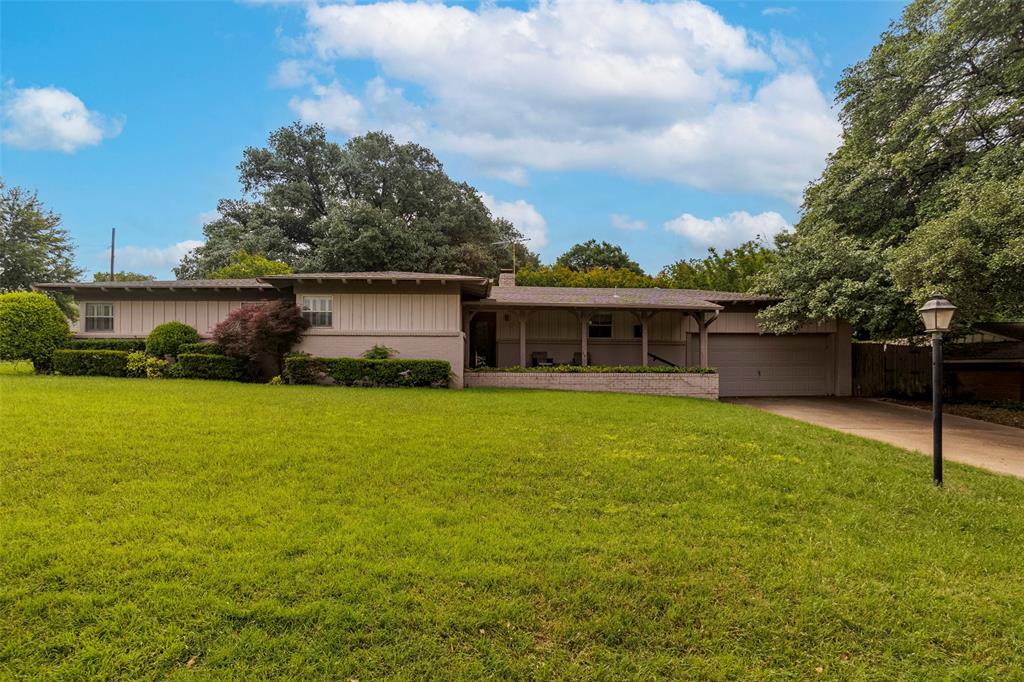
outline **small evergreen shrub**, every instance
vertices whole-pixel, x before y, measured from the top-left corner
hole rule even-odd
[[[451,365],[446,361],[421,359],[319,358],[293,355],[285,358],[285,378],[291,384],[334,384],[348,386],[387,387],[447,387],[451,376]]]
[[[146,340],[145,349],[148,354],[155,356],[178,355],[180,345],[200,342],[200,338],[196,329],[181,322],[171,321],[157,326],[151,331]]]
[[[37,372],[48,372],[51,367],[51,356],[55,350],[64,346],[72,336],[66,319],[56,303],[42,293],[26,292],[12,292],[0,295],[0,360],[31,360]]]
[[[127,375],[127,361],[129,353],[125,351],[100,349],[90,350],[59,349],[52,353],[52,367],[54,372],[64,375],[99,376],[123,377]]]
[[[196,343],[190,343],[182,344],[178,349],[178,354],[202,354],[225,355],[224,348],[213,342],[198,342]]]
[[[166,361],[148,355],[144,352],[140,351],[135,351],[128,354],[126,361],[126,375],[130,377],[137,377],[158,378],[162,377],[166,369],[167,365]]]
[[[90,339],[72,339],[64,346],[69,349],[82,350],[120,350],[129,352],[140,351],[144,351],[146,346],[146,339],[88,338]]]
[[[244,362],[232,357],[214,354],[182,353],[177,357],[177,361],[173,366],[168,374],[177,378],[185,378],[242,381],[246,375]]]
[[[381,344],[376,344],[370,349],[364,352],[361,357],[365,359],[388,359],[398,354],[396,350]]]

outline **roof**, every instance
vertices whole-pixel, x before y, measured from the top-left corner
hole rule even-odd
[[[754,302],[777,302],[783,299],[775,296],[743,292],[732,292],[709,290],[687,289],[677,289],[677,291],[681,291],[696,298],[712,302],[719,303]]]
[[[960,344],[952,344],[946,347],[945,354],[945,361],[954,363],[961,362],[991,362],[1024,361],[1024,341],[1007,341],[1003,342],[987,342]]]
[[[1010,322],[979,322],[974,325],[974,331],[984,332],[1005,337],[1019,341],[1024,341],[1024,321],[1012,321]]]
[[[82,290],[97,290],[102,291],[125,290],[151,290],[155,289],[178,290],[208,289],[212,290],[227,289],[239,289],[272,290],[274,286],[262,282],[256,279],[203,279],[199,280],[150,280],[138,281],[41,283],[33,284],[34,289],[67,293]]]
[[[720,310],[722,306],[694,294],[699,292],[677,289],[647,288],[585,288],[563,287],[507,286],[491,288],[489,297],[478,301],[473,304],[482,307],[569,307],[592,308],[638,308],[661,309]]]
[[[427,273],[396,271],[379,271],[377,272],[340,272],[298,273],[260,277],[259,281],[269,283],[317,280],[366,281],[430,281],[461,282],[484,285],[490,282],[488,278],[476,276],[436,273]]]

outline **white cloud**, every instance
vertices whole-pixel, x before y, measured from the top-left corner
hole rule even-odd
[[[88,110],[82,100],[70,92],[56,87],[28,88],[19,89],[12,86],[4,88],[3,99],[3,120],[2,142],[17,148],[54,150],[71,153],[83,147],[99,144],[104,138],[116,137],[123,129],[123,119],[109,117],[100,113]]]
[[[196,223],[201,226],[204,226],[208,223],[218,219],[221,217],[220,213],[216,209],[200,212],[196,217]]]
[[[324,63],[337,59],[372,59],[384,75],[360,97],[344,92],[337,83],[312,87],[312,97],[294,99],[292,106],[305,120],[317,120],[348,134],[382,127],[440,150],[466,154],[484,168],[557,170],[598,169],[678,182],[704,189],[766,193],[797,201],[805,184],[817,175],[839,138],[839,126],[827,100],[801,60],[808,55],[796,43],[752,34],[697,1],[643,2],[636,0],[551,0],[520,9],[485,2],[476,10],[436,3],[387,1],[370,5],[344,4],[307,7],[308,41]],[[413,105],[382,79],[415,85],[427,104]],[[390,92],[389,108],[373,102],[374,90]]]
[[[797,12],[797,8],[792,6],[783,7],[777,6],[771,6],[763,9],[761,15],[768,16],[792,15]]]
[[[533,205],[521,199],[513,201],[500,201],[486,193],[481,193],[481,197],[484,203],[493,215],[507,219],[528,239],[527,246],[534,251],[547,245],[548,241],[546,220]]]
[[[686,237],[693,245],[703,247],[715,246],[720,249],[728,249],[750,240],[757,239],[768,242],[777,234],[790,228],[790,224],[779,213],[773,212],[764,212],[753,216],[745,211],[736,211],[724,217],[714,217],[706,220],[686,213],[664,224],[664,230]]]
[[[529,179],[528,171],[521,166],[508,166],[506,167],[488,168],[484,170],[485,174],[511,184],[522,187],[528,185]]]
[[[612,214],[610,217],[611,226],[616,229],[626,231],[638,231],[646,229],[647,225],[645,221],[631,218],[627,215],[621,214]]]
[[[178,265],[182,257],[195,248],[202,246],[204,242],[196,240],[185,240],[166,247],[147,247],[131,245],[120,246],[115,249],[115,269],[120,270],[131,270],[151,274],[155,272],[165,272]],[[97,255],[97,261],[105,264],[109,264],[110,252],[109,248]],[[101,266],[100,271],[108,269]]]

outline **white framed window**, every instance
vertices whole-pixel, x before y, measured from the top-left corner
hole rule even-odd
[[[301,307],[303,317],[310,323],[311,327],[331,327],[333,323],[332,314],[332,304],[333,300],[331,296],[301,296]]]
[[[96,303],[90,302],[85,304],[85,332],[102,332],[114,330],[114,316],[112,303]]]
[[[591,318],[588,327],[588,336],[591,338],[612,338],[612,315],[609,313],[596,313]]]

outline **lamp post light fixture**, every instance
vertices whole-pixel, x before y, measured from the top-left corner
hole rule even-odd
[[[939,293],[934,293],[919,310],[926,331],[932,335],[932,410],[933,432],[933,481],[936,486],[943,486],[942,462],[942,406],[943,378],[942,335],[949,330],[956,307]]]

